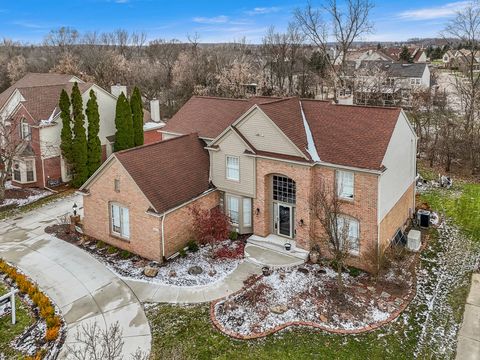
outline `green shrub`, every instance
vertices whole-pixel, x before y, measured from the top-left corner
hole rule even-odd
[[[106,244],[102,241],[97,241],[96,246],[98,249],[102,249],[105,248]]]
[[[238,235],[240,235],[235,231],[231,231],[229,235],[229,239],[233,241],[237,240],[238,239]]]
[[[187,256],[187,254],[185,250],[186,249],[181,249],[179,252],[180,257],[181,257],[183,258]]]
[[[120,257],[123,259],[128,259],[132,257],[132,253],[130,253],[130,252],[126,250],[122,250],[120,253]]]
[[[113,254],[117,252],[118,250],[117,248],[113,246],[109,246],[107,250],[107,251],[109,254]]]
[[[355,277],[359,276],[360,275],[362,271],[357,268],[351,267],[349,267],[348,271],[350,275],[350,276]]]
[[[195,240],[191,240],[187,243],[188,251],[193,252],[197,252],[199,249],[199,247]]]

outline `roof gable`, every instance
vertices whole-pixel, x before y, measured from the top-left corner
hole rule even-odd
[[[161,213],[180,205],[202,194],[210,188],[209,175],[209,156],[197,134],[191,134],[119,152],[114,154],[152,205],[155,211]]]
[[[312,100],[302,100],[303,108],[312,133],[319,156],[322,162],[368,169],[381,170],[383,158],[401,111],[399,108],[387,108],[329,104]]]

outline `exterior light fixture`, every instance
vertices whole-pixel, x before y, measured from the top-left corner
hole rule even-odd
[[[77,215],[77,211],[78,207],[76,203],[74,203],[72,209],[73,209],[73,213],[75,217]]]
[[[255,213],[257,215],[259,215],[260,211],[259,207],[258,209],[257,207]]]

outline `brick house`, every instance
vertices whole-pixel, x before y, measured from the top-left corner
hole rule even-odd
[[[284,98],[254,97],[247,100],[239,100],[209,97],[192,97],[161,130],[164,141],[148,149],[157,162],[153,171],[146,168],[155,166],[136,150],[127,151],[136,168],[126,171],[138,171],[143,174],[151,192],[163,191],[164,183],[176,182],[162,199],[174,198],[184,205],[176,205],[174,212],[205,199],[216,200],[229,216],[234,229],[240,233],[253,233],[249,241],[268,247],[272,244],[282,246],[287,242],[292,245],[292,253],[306,254],[322,231],[312,212],[311,197],[321,184],[326,184],[343,202],[342,221],[348,222],[352,244],[350,264],[368,270],[371,266],[371,251],[378,255],[406,224],[413,214],[415,203],[414,182],[416,170],[416,136],[404,112],[398,108],[390,108],[338,105],[325,101]],[[138,217],[131,215],[127,222],[132,230],[128,241],[111,240],[116,245],[158,260],[162,254],[167,257],[190,237],[188,216],[170,216],[171,226],[181,232],[171,245],[168,235],[161,240],[161,227],[158,221],[150,227],[142,226],[142,234],[137,238],[133,233],[135,227],[144,224],[145,214],[162,219],[168,206],[156,210],[147,202],[129,201],[129,213],[138,212]],[[108,221],[109,203],[120,201],[114,189],[115,181],[114,171],[101,170],[81,188],[85,193],[85,232],[108,242],[112,239],[113,220]],[[206,183],[188,196],[178,186],[181,182],[191,183],[194,179],[191,166],[205,167],[203,160],[180,166],[184,142],[193,141],[193,136],[198,136],[208,154],[208,189]],[[134,182],[125,190],[131,199],[145,193],[133,174],[129,175]],[[126,153],[112,155],[113,163],[121,162]],[[170,251],[145,251],[150,245],[155,248],[167,247]],[[322,246],[322,252],[328,256],[328,246]],[[213,201],[200,206],[213,207]],[[178,176],[184,180],[177,183]]]
[[[60,136],[62,125],[58,104],[61,91],[65,90],[70,94],[74,83],[77,82],[81,93],[84,107],[88,101],[90,90],[95,92],[99,106],[100,120],[100,129],[99,133],[104,161],[112,152],[112,144],[109,137],[115,134],[115,112],[117,96],[92,83],[85,82],[75,76],[62,74],[48,73],[29,73],[0,94],[0,121],[10,122],[11,126],[18,130],[16,136],[22,139],[23,150],[13,164],[12,182],[17,186],[45,188],[61,182],[66,182],[70,180],[69,170],[61,156],[60,147]],[[157,131],[165,124],[159,120],[151,119],[149,111],[145,111],[145,131],[148,141],[154,141],[162,138]],[[117,87],[113,86],[112,91]]]

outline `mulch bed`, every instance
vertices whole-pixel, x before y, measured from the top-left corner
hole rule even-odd
[[[230,336],[241,339],[246,339],[262,337],[293,325],[310,326],[337,333],[357,333],[371,330],[396,318],[412,299],[415,293],[414,254],[408,254],[405,258],[392,264],[391,268],[376,281],[370,274],[362,273],[355,277],[347,273],[342,274],[345,286],[343,293],[338,292],[336,272],[326,265],[310,264],[284,269],[276,269],[267,276],[254,277],[247,282],[245,288],[225,299],[213,302],[211,306],[211,318],[215,326]]]
[[[57,224],[46,227],[44,231],[49,234],[53,234],[56,237],[60,239],[68,242],[74,244],[78,243],[81,239],[81,235],[80,235],[74,231],[71,231],[70,226],[69,224]]]

